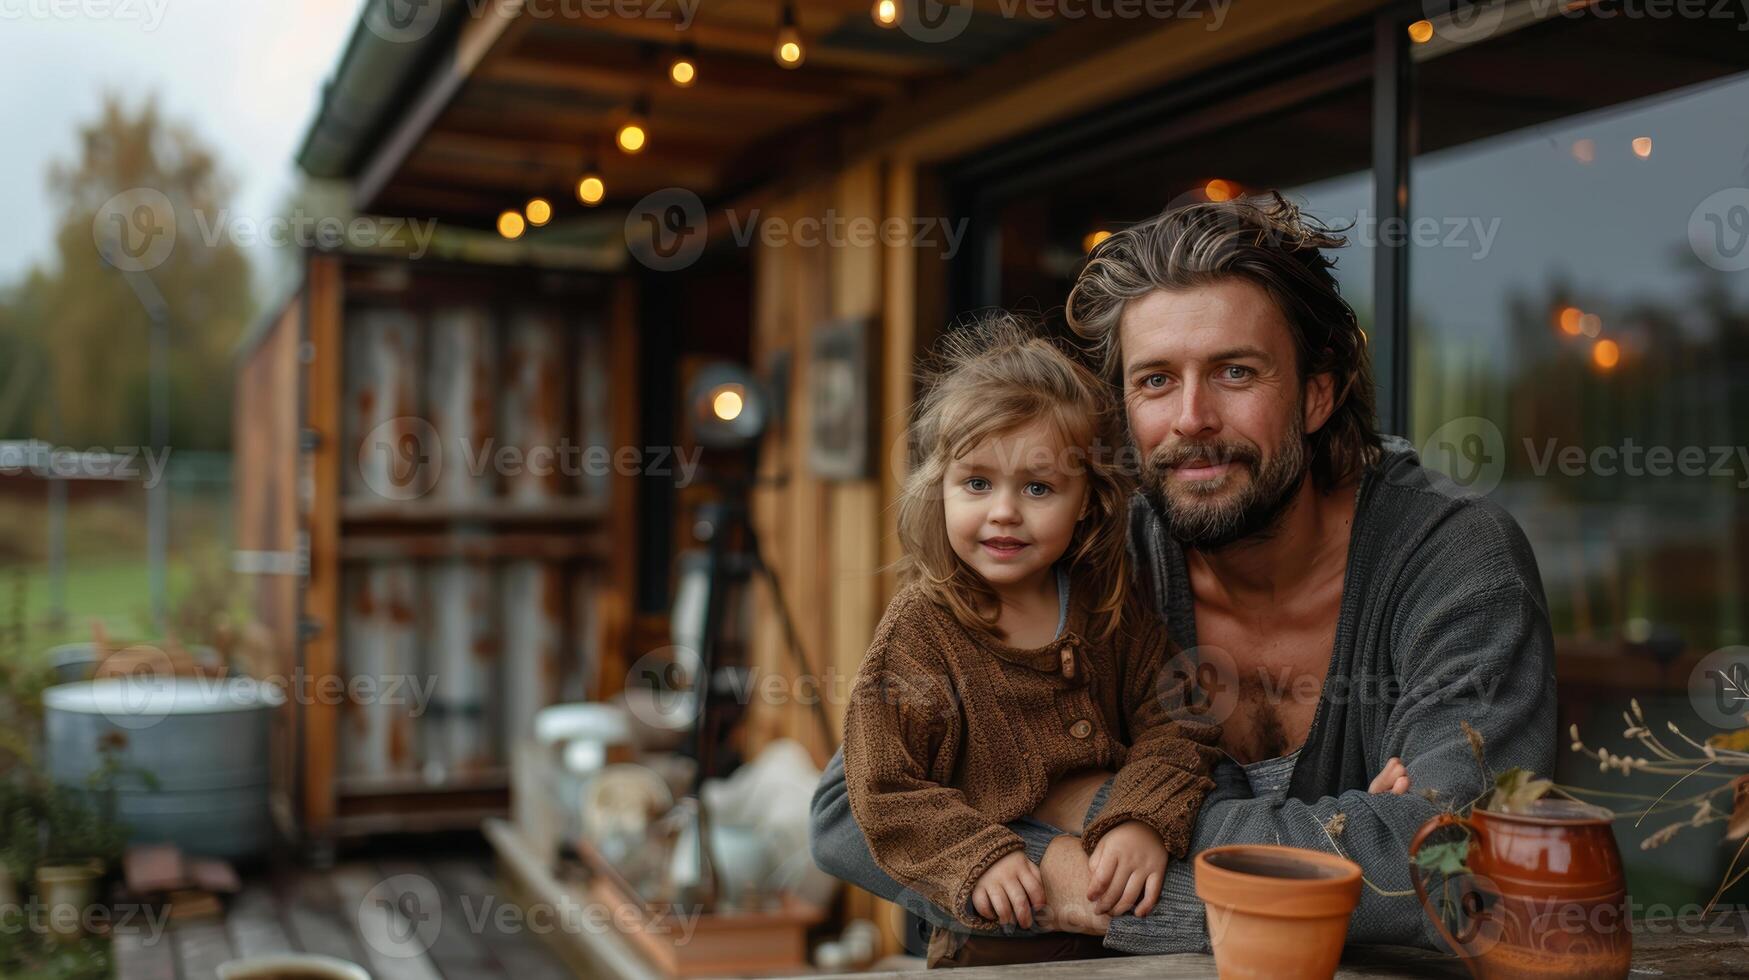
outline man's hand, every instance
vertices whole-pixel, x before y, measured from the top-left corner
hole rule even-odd
[[[1039,872],[1022,851],[1015,851],[1006,855],[986,870],[975,883],[972,894],[972,906],[982,917],[1006,924],[1018,924],[1023,928],[1032,928],[1033,910],[1044,908],[1045,894]]]
[[[1400,758],[1392,757],[1379,774],[1370,784],[1368,792],[1375,794],[1404,795],[1411,787],[1411,781]]]
[[[1088,860],[1093,877],[1086,895],[1097,911],[1111,915],[1121,915],[1134,909],[1138,917],[1145,916],[1152,910],[1158,898],[1167,864],[1167,855],[1159,834],[1145,823],[1132,820],[1120,824],[1102,837]]]
[[[1039,866],[1045,889],[1046,906],[1044,912],[1036,918],[1040,926],[1049,931],[1101,936],[1106,935],[1110,922],[1109,916],[1098,913],[1085,897],[1090,877],[1088,861],[1078,836],[1062,835],[1053,839],[1047,847]]]

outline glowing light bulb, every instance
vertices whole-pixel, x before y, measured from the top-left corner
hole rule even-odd
[[[1101,229],[1090,233],[1084,237],[1082,243],[1084,252],[1090,252],[1102,242],[1111,237],[1112,233],[1106,230]]]
[[[506,210],[498,216],[497,225],[498,233],[507,240],[515,240],[522,236],[526,227],[523,216],[519,212],[512,210]]]
[[[715,415],[722,421],[734,421],[743,411],[744,403],[741,394],[733,388],[725,388],[715,395],[712,402],[712,408]]]
[[[873,9],[872,15],[876,24],[882,27],[890,28],[896,26],[900,19],[900,10],[898,0],[876,0]]]
[[[642,124],[637,121],[628,121],[620,127],[616,134],[616,143],[621,150],[629,154],[634,154],[639,152],[646,146],[647,134]]]
[[[1431,21],[1423,19],[1416,21],[1409,25],[1407,29],[1410,39],[1417,44],[1427,43],[1434,37],[1434,27]]]
[[[552,219],[553,211],[551,203],[544,198],[537,196],[528,201],[524,209],[528,225],[535,227],[540,227],[545,225]]]
[[[676,86],[682,88],[690,88],[697,79],[697,67],[695,62],[684,56],[677,56],[671,63],[669,69],[669,77]]]
[[[577,187],[577,196],[581,203],[590,206],[595,206],[601,203],[605,195],[605,185],[603,179],[592,173],[586,175],[579,180]]]

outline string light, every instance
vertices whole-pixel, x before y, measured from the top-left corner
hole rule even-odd
[[[551,203],[543,197],[537,196],[530,199],[525,206],[524,211],[528,225],[534,227],[541,227],[547,224],[552,218],[553,210]]]
[[[877,25],[886,28],[891,28],[897,26],[900,20],[901,13],[899,0],[876,0],[872,13],[874,21]]]
[[[648,136],[647,131],[648,102],[644,96],[640,96],[634,104],[627,118],[617,130],[615,140],[618,147],[627,154],[635,154],[642,151],[646,145]]]
[[[1431,21],[1423,19],[1415,21],[1407,27],[1409,38],[1416,44],[1425,44],[1434,37],[1434,27]]]
[[[497,231],[504,239],[513,240],[520,238],[523,234],[526,226],[523,216],[515,210],[505,210],[497,219]]]
[[[688,43],[682,45],[670,63],[668,72],[671,83],[680,88],[689,88],[697,81],[698,69],[692,45]]]
[[[596,173],[591,170],[586,172],[578,181],[576,189],[577,196],[580,202],[591,207],[598,206],[605,197],[605,184],[603,179]]]
[[[779,27],[773,51],[776,62],[783,68],[798,68],[805,60],[805,51],[797,25],[794,3],[785,2],[782,8]]]

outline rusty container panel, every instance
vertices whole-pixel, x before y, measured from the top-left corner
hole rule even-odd
[[[429,371],[426,387],[428,409],[442,464],[431,478],[431,498],[450,504],[471,504],[489,501],[495,492],[496,476],[490,465],[494,446],[497,376],[497,354],[492,320],[487,310],[474,306],[458,306],[441,309],[431,317]]]
[[[585,498],[605,503],[610,492],[613,461],[609,350],[602,321],[592,318],[585,321],[580,333],[576,379],[578,420],[576,428],[581,437],[584,464],[578,481],[578,492]]]
[[[532,734],[532,718],[539,709],[558,702],[567,671],[564,664],[564,597],[562,568],[552,563],[519,560],[504,564],[501,580],[503,656],[501,676],[506,750],[510,750]]]
[[[418,573],[412,562],[380,562],[348,570],[344,576],[341,665],[346,685],[340,753],[342,775],[362,781],[414,775],[420,766],[417,717],[425,707],[421,696],[428,683],[421,668]]]
[[[569,621],[575,669],[570,671],[561,690],[565,700],[595,700],[600,692],[599,672],[601,663],[600,642],[602,627],[601,599],[604,582],[602,574],[595,568],[581,567],[570,576],[571,602]]]
[[[416,317],[405,310],[381,308],[357,310],[347,331],[345,380],[343,492],[347,497],[372,499],[377,502],[413,500],[429,490],[430,426],[418,417],[420,406],[421,339]]]
[[[499,659],[498,611],[495,599],[495,579],[489,564],[448,558],[433,565],[428,572],[429,630],[433,687],[430,706],[423,717],[425,756],[423,770],[427,781],[438,785],[497,767],[503,757],[498,747],[499,725],[494,683]]]
[[[503,485],[507,499],[516,504],[536,505],[548,503],[559,493],[561,469],[558,458],[564,426],[563,385],[565,339],[561,319],[551,311],[530,308],[517,311],[511,316],[506,335],[504,366],[505,383],[499,406],[503,445],[514,450],[514,464],[506,468]]]

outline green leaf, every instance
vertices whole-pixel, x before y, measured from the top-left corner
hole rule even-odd
[[[1471,873],[1466,863],[1470,840],[1466,839],[1457,841],[1424,846],[1417,851],[1413,862],[1423,871],[1440,873],[1447,876]]]
[[[1501,773],[1497,778],[1495,788],[1484,808],[1495,812],[1512,813],[1527,813],[1534,809],[1533,804],[1548,794],[1553,788],[1552,780],[1536,778],[1529,770],[1514,768]]]

